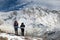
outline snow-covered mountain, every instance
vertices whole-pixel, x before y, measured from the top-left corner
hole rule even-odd
[[[41,36],[39,35],[43,34],[48,31],[51,31],[56,30],[54,31],[59,30],[60,26],[59,28],[60,22],[59,24],[60,20],[59,22],[60,18],[59,19],[60,15],[60,12],[55,10],[50,11],[52,10],[42,8],[38,6],[39,7],[34,6],[36,7],[25,8],[22,10],[16,11],[4,12],[0,12],[0,29],[10,33],[14,33],[13,23],[15,19],[18,21],[19,25],[20,26],[20,25],[23,21],[26,26],[25,29],[25,35],[37,36]],[[20,33],[20,27],[19,29],[19,31],[18,29],[20,35],[21,31]]]

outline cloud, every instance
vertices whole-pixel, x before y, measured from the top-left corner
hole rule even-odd
[[[40,4],[40,5],[49,9],[58,9],[59,11],[60,7],[60,0],[34,0],[34,2],[36,2]]]
[[[34,4],[38,5],[38,4],[42,7],[44,7],[50,9],[58,9],[59,11],[60,7],[60,0],[21,0],[24,2],[28,2],[33,1],[34,3]],[[33,4],[32,3],[32,5],[33,5]]]
[[[60,10],[60,0],[0,0],[0,11],[3,10],[7,10],[11,8],[14,8],[16,6],[17,9],[17,5],[18,5],[22,6],[20,5],[25,3],[26,4],[27,3],[32,1],[34,3],[31,3],[31,5],[29,4],[30,7],[32,5],[32,6],[37,5],[38,5],[45,8],[52,9]],[[25,6],[27,5],[23,5]]]

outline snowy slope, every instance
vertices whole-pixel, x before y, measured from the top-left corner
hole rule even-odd
[[[0,37],[7,38],[9,40],[39,40],[37,39],[42,40],[42,38],[37,38],[29,37],[19,36],[8,34],[4,33],[0,33]]]
[[[60,19],[59,18],[60,16],[58,15],[60,15],[58,11],[52,10],[53,11],[46,9],[44,9],[40,7],[32,7],[28,8],[24,8],[23,10],[16,11],[4,12],[0,12],[1,14],[0,13],[0,18],[1,22],[0,29],[10,33],[14,33],[13,23],[15,19],[18,21],[19,25],[20,26],[20,25],[23,21],[26,26],[25,29],[25,35],[38,36],[40,36],[40,35],[45,33],[47,31],[52,31],[56,29],[59,30],[58,28],[60,28],[59,25],[60,24],[59,21]],[[21,33],[20,30],[20,28],[19,29],[19,35]],[[57,26],[58,26],[58,27],[57,28]],[[33,35],[31,35],[31,34],[32,34]]]

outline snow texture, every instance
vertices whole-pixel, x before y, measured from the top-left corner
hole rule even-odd
[[[53,11],[46,9],[44,9],[38,6],[34,6],[36,7],[25,8],[21,10],[17,11],[4,12],[0,12],[0,29],[8,33],[16,33],[14,31],[14,27],[13,26],[14,20],[17,20],[19,24],[19,28],[21,24],[23,21],[26,27],[25,28],[25,35],[34,36],[40,36],[44,34],[45,32],[50,31],[59,31],[60,30],[60,26],[58,25],[60,25],[59,21],[60,23],[59,19],[60,20],[59,16],[60,18],[60,12],[55,10],[51,10]],[[21,35],[20,27],[19,29],[18,27],[19,31],[18,29],[19,35]]]

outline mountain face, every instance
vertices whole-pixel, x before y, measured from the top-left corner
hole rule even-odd
[[[0,29],[1,29],[7,32],[14,33],[14,29],[13,26],[14,20],[17,20],[19,24],[19,27],[21,27],[20,26],[23,21],[26,27],[25,28],[25,35],[31,35],[32,33],[32,36],[39,36],[43,34],[48,31],[55,31],[53,30],[58,31],[60,27],[59,28],[60,23],[59,19],[60,20],[59,16],[60,18],[60,14],[59,11],[57,11],[53,10],[53,11],[46,9],[44,9],[40,7],[29,7],[31,8],[26,8],[22,10],[16,11],[4,12],[0,12],[0,22],[1,20],[0,25]],[[21,33],[20,30],[20,28],[17,28],[19,29],[19,35]]]

